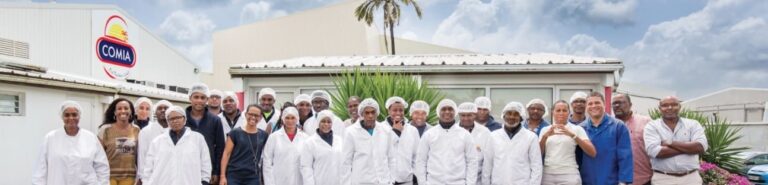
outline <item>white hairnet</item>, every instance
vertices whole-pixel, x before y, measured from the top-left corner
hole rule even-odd
[[[454,110],[458,109],[456,104],[453,100],[447,99],[442,99],[438,104],[436,108],[436,112],[439,113],[442,108],[445,107],[450,107]],[[456,111],[454,111],[454,118],[456,115]]]
[[[174,105],[170,102],[166,100],[161,100],[157,102],[152,109],[153,112],[157,110],[157,108],[161,106],[162,105],[164,105],[168,107],[169,108],[173,106]]]
[[[575,100],[580,99],[585,99],[586,101],[587,95],[585,92],[579,91],[577,92],[575,92],[571,97],[569,101],[569,104],[573,103]]]
[[[226,91],[225,93],[224,91],[224,97],[223,95],[221,100],[223,101],[228,98],[234,99],[232,100],[234,101],[236,108],[239,104],[239,101],[237,96],[234,92],[230,91]]]
[[[546,117],[550,111],[545,101],[537,98],[530,101],[529,102],[526,106],[526,108],[530,107],[532,105],[537,104],[541,104],[544,108],[544,115],[543,113],[542,117]]]
[[[198,83],[194,85],[189,89],[189,91],[188,96],[192,96],[195,93],[199,93],[203,94],[207,97],[211,96],[210,95],[209,89],[207,85],[202,83]]]
[[[320,121],[326,118],[331,118],[331,121],[333,121],[333,119],[335,116],[335,115],[332,111],[328,110],[324,110],[318,113],[318,117],[317,121],[319,125]]]
[[[299,106],[297,105],[301,102],[306,102],[310,104],[311,104],[311,97],[309,95],[305,94],[300,94],[299,96],[295,97],[293,104]]]
[[[180,114],[185,117],[186,117],[186,113],[185,109],[179,106],[173,106],[169,108],[168,108],[165,113],[166,119],[170,120],[170,113],[175,112],[179,113]]]
[[[266,95],[270,95],[274,98],[276,98],[276,92],[271,88],[263,88],[259,91],[258,98],[259,102],[263,96]]]
[[[215,89],[214,89],[210,91],[210,97],[217,96],[220,98],[223,98],[223,92],[219,90]]]
[[[522,103],[516,102],[508,102],[510,103],[506,104],[501,113],[502,119],[505,117],[507,112],[511,111],[515,111],[519,113],[523,120],[527,119],[527,115],[526,110],[523,106]]]
[[[152,111],[153,105],[152,101],[149,98],[145,97],[141,97],[137,99],[134,105],[134,109],[137,110],[138,110],[141,104],[144,103],[148,103],[150,110],[151,111]]]
[[[316,98],[320,98],[330,102],[331,99],[329,94],[326,91],[322,90],[316,90],[311,93],[311,99],[314,100]]]
[[[281,120],[284,120],[288,115],[292,115],[297,118],[299,118],[298,110],[294,107],[288,107],[284,109],[281,115]]]
[[[425,111],[428,116],[429,112],[430,106],[427,102],[421,100],[417,100],[412,103],[409,109],[409,114],[411,115],[416,111]]]
[[[399,103],[403,104],[404,107],[408,107],[408,103],[401,97],[397,96],[393,96],[388,99],[387,100],[385,104],[386,108],[389,109],[391,105],[396,104],[394,103]]]
[[[470,102],[464,102],[459,105],[457,109],[458,109],[457,112],[460,113],[477,113],[477,107],[474,103]]]
[[[379,105],[374,99],[370,98],[366,98],[359,104],[358,109],[358,114],[362,116],[363,114],[364,116],[363,112],[366,107],[371,107],[375,109],[376,110],[376,114],[377,116],[380,114]]]
[[[474,103],[477,107],[478,108],[482,108],[491,110],[492,104],[491,100],[487,97],[481,96],[482,97],[477,97],[474,102]]]
[[[60,110],[60,116],[63,116],[64,112],[67,108],[74,108],[76,109],[78,113],[80,113],[82,112],[82,108],[80,104],[75,101],[69,100],[62,102]]]

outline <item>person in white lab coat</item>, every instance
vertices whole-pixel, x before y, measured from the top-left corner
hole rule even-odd
[[[39,157],[32,178],[32,185],[71,185],[69,184],[105,185],[109,184],[109,180],[110,170],[106,155],[97,137],[91,132],[78,128],[82,108],[77,102],[71,101],[66,101],[62,103],[59,114],[64,122],[63,128],[54,130],[47,133],[43,141]]]
[[[155,115],[156,119],[150,123],[140,131],[139,135],[138,152],[137,177],[137,181],[140,181],[143,174],[143,166],[146,160],[146,154],[152,141],[158,136],[167,130],[168,126],[168,122],[165,115],[165,111],[169,108],[173,106],[169,101],[165,100],[159,100],[154,106],[153,111]]]
[[[478,184],[484,184],[480,181],[482,180],[480,173],[482,172],[482,166],[484,158],[481,151],[485,150],[490,136],[491,132],[487,127],[475,121],[478,108],[475,103],[469,102],[465,102],[458,106],[459,121],[459,125],[466,130],[471,134],[475,142],[478,153],[478,169],[479,169],[477,178]]]
[[[241,116],[242,114],[238,108],[239,102],[237,97],[235,93],[230,91],[226,91],[228,92],[224,92],[224,97],[222,98],[222,102],[223,112],[218,115],[221,121],[224,135],[225,139],[228,133],[235,128],[242,127],[245,123],[245,118]]]
[[[333,185],[342,183],[341,176],[341,169],[343,157],[342,152],[343,142],[340,136],[332,131],[332,121],[333,113],[330,111],[321,111],[318,116],[320,123],[316,134],[305,141],[300,163],[303,180],[304,185]]]
[[[186,122],[186,111],[182,108],[178,106],[174,106],[166,110],[166,119],[168,120],[170,129],[166,129],[164,133],[153,140],[146,156],[147,160],[145,162],[142,182],[147,185],[194,184],[201,184],[206,185],[210,182],[212,169],[208,147],[203,136],[199,133],[193,131],[185,126]]]
[[[477,183],[478,165],[478,152],[474,140],[469,132],[459,126],[455,118],[456,103],[449,99],[441,100],[435,110],[439,113],[439,125],[438,125],[424,133],[418,145],[415,167],[415,173],[419,184],[424,185],[449,184],[462,184],[473,185]]]
[[[269,136],[262,155],[264,175],[264,181],[265,185],[297,185],[302,184],[302,178],[300,172],[300,156],[302,152],[302,148],[303,142],[309,137],[297,128],[298,116],[298,111],[292,107],[284,109],[282,120],[283,128],[276,131]]]
[[[312,116],[313,118],[313,114],[311,102],[312,101],[310,96],[306,94],[300,94],[294,98],[293,104],[295,105],[299,113],[299,128],[301,128],[306,134],[306,129],[304,129],[304,127],[307,123]]]
[[[522,129],[521,122],[525,114],[524,109],[522,104],[518,102],[511,102],[506,105],[502,111],[503,128],[492,132],[487,148],[484,151],[485,159],[483,163],[483,174],[482,172],[483,183],[497,185],[518,185],[541,184],[542,172],[542,158],[537,135],[528,129]]]
[[[390,127],[385,126],[383,123],[377,122],[376,118],[380,114],[379,105],[373,98],[367,98],[360,103],[358,111],[362,119],[356,123],[346,128],[345,136],[342,137],[344,147],[342,148],[344,160],[343,164],[342,177],[345,185],[372,184],[382,185],[394,183],[392,176],[391,171],[395,164],[395,152],[394,147],[395,139]]]
[[[405,108],[409,105],[402,97],[395,96],[388,99],[385,104],[388,110],[388,116],[384,125],[390,127],[393,132],[395,140],[395,144],[396,162],[392,172],[395,184],[409,185],[414,183],[414,179],[413,164],[419,140],[418,130],[414,126],[407,124],[407,120],[404,116]]]
[[[427,121],[429,113],[430,107],[426,101],[418,100],[413,102],[410,106],[409,110],[409,114],[411,117],[409,124],[415,127],[417,129],[420,139],[424,133],[432,127]]]
[[[281,120],[281,111],[274,106],[276,102],[276,92],[271,88],[263,88],[259,91],[258,98],[259,104],[262,109],[264,109],[262,112],[262,118],[259,124],[258,123],[258,128],[267,131],[267,133],[272,133],[276,128],[278,121]]]
[[[325,110],[329,110],[331,100],[330,96],[326,91],[322,90],[317,90],[311,93],[311,98],[312,96],[311,102],[312,104],[313,116],[308,119],[305,123],[304,128],[304,132],[310,136],[315,134],[319,124],[317,117],[319,112]],[[346,127],[344,123],[341,119],[334,115],[333,120],[332,131],[339,133],[343,132]]]

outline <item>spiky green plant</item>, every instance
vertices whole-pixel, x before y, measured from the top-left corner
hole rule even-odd
[[[679,112],[681,117],[695,120],[702,124],[708,143],[708,147],[704,154],[700,155],[701,160],[716,164],[722,168],[735,173],[739,172],[741,164],[741,159],[735,157],[735,155],[750,148],[747,147],[732,147],[731,145],[743,136],[737,134],[741,128],[732,127],[729,121],[715,117],[711,119],[698,112],[693,111],[689,109],[683,109]],[[651,109],[648,114],[654,119],[657,119],[661,117],[661,112],[657,109]]]
[[[343,119],[348,119],[350,116],[347,110],[347,100],[352,96],[357,96],[362,98],[360,99],[372,98],[379,102],[381,113],[377,119],[382,120],[388,115],[385,102],[388,98],[394,96],[400,96],[409,103],[418,100],[426,101],[433,109],[437,104],[445,96],[438,90],[430,87],[426,81],[419,81],[409,74],[388,72],[384,72],[377,70],[354,68],[355,69],[345,70],[337,75],[332,75],[333,82],[338,92],[330,94],[333,102],[331,109],[336,115]],[[427,119],[428,123],[435,123],[437,119],[435,111],[430,111]],[[406,118],[410,119],[410,115],[408,115],[408,107],[406,107]]]

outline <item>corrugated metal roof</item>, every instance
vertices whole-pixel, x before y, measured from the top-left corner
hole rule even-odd
[[[45,81],[56,82],[64,82],[59,84],[47,84],[54,86],[60,86],[78,89],[83,89],[113,93],[141,96],[185,102],[188,100],[188,96],[185,94],[137,84],[109,82],[57,72],[49,70],[47,73],[31,72],[4,68],[0,68],[0,81],[8,81],[20,83],[35,84],[45,83]]]

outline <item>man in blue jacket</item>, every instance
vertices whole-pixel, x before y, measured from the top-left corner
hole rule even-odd
[[[587,155],[582,155],[582,162],[580,168],[580,173],[583,184],[588,185],[623,184],[631,184],[633,180],[633,163],[630,137],[628,129],[623,122],[610,116],[605,113],[605,103],[604,96],[597,92],[592,92],[587,98],[587,110],[589,117],[586,121],[581,124],[598,152],[594,158]]]
[[[186,126],[204,136],[207,145],[209,149],[212,169],[210,184],[219,184],[218,172],[220,172],[220,164],[225,142],[225,137],[223,133],[223,129],[220,118],[216,115],[214,115],[208,111],[207,104],[210,93],[206,84],[195,84],[190,89],[189,94],[190,106],[186,108],[187,121]]]

